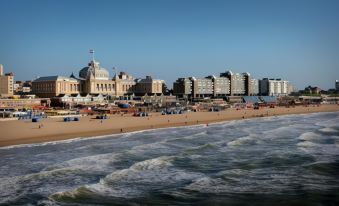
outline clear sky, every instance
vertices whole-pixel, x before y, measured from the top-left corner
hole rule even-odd
[[[333,88],[335,79],[339,79],[339,0],[234,0],[230,1],[196,0],[133,0],[110,1],[100,0],[93,1],[79,0],[0,0],[0,63],[4,65],[6,72],[14,72],[17,80],[30,80],[37,76],[56,75],[69,75],[73,72],[77,75],[79,70],[90,61],[89,49],[94,49],[96,58],[104,68],[109,69],[113,77],[112,67],[117,67],[119,71],[125,71],[136,77],[148,75],[165,80],[170,88],[175,78],[191,76],[202,77],[212,74],[216,75],[230,69],[236,72],[249,72],[256,78],[282,78],[290,81],[300,89],[310,85],[319,86],[324,89]]]

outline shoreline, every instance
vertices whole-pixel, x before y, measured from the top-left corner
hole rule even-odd
[[[3,149],[7,149],[24,147],[31,146],[36,146],[48,144],[54,144],[61,143],[65,142],[65,143],[69,142],[87,140],[105,138],[112,136],[112,138],[119,135],[133,134],[135,133],[146,132],[156,130],[167,129],[182,128],[203,126],[207,124],[202,123],[200,124],[182,125],[176,126],[160,127],[151,129],[151,128],[147,129],[139,130],[128,131],[120,133],[116,133],[101,135],[92,136],[84,137],[80,137],[68,138],[60,140],[55,140],[43,142],[17,144],[5,146],[0,146],[0,150]],[[242,119],[225,120],[212,122],[207,123],[211,125],[217,124],[221,124],[226,123],[232,121],[238,121],[249,120],[266,118],[273,117],[279,117],[297,115],[302,115],[324,113],[332,113],[331,111],[329,112],[326,111],[324,112],[300,113],[298,114],[285,114],[277,115],[273,116],[253,117]],[[339,111],[333,111],[335,112],[339,112]]]
[[[286,115],[326,112],[339,112],[339,105],[322,105],[318,107],[304,107],[300,106],[292,108],[281,107],[271,108],[260,108],[259,110],[249,109],[244,109],[240,110],[230,109],[219,112],[192,112],[184,114],[170,115],[162,115],[158,113],[154,113],[149,117],[135,117],[128,115],[123,116],[117,115],[113,115],[108,119],[103,121],[94,119],[90,116],[82,117],[79,122],[64,122],[59,118],[51,118],[45,119],[40,123],[33,123],[29,121],[24,121],[20,120],[14,121],[0,122],[0,130],[2,134],[0,138],[0,147],[6,147],[10,146],[52,142],[65,140],[80,139],[84,139],[90,137],[106,136],[134,132],[140,132],[147,130],[176,127],[200,125],[237,120],[257,118]],[[40,129],[37,126],[41,124],[45,125]],[[20,128],[19,130],[15,128]]]

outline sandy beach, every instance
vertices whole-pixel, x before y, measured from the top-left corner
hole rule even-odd
[[[52,118],[44,119],[39,123],[33,123],[29,120],[4,121],[0,122],[0,129],[1,133],[0,142],[0,147],[13,145],[35,143],[62,140],[81,137],[89,137],[129,132],[150,129],[191,125],[200,124],[205,124],[230,120],[254,118],[265,116],[273,116],[291,114],[297,114],[323,112],[332,112],[339,111],[339,105],[322,105],[320,106],[310,106],[308,107],[300,106],[292,108],[281,107],[271,108],[260,108],[259,110],[249,109],[238,110],[230,109],[220,112],[192,112],[184,114],[170,115],[162,115],[159,113],[153,113],[148,117],[136,117],[129,115],[113,115],[108,119],[103,121],[95,119],[95,116],[91,116],[81,117],[80,122],[63,122],[63,118]],[[40,123],[43,127],[39,128]]]

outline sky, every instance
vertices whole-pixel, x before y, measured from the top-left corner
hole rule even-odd
[[[61,75],[68,76],[73,72],[78,75],[79,70],[87,65],[91,58],[89,52],[90,48],[95,50],[95,59],[114,76],[113,67],[139,78],[150,75],[158,79],[164,79],[171,89],[174,80],[180,77],[217,75],[228,70],[236,72],[248,72],[255,78],[281,78],[289,81],[301,90],[309,85],[318,86],[324,89],[334,88],[334,83],[339,76],[339,1],[335,0],[213,0],[124,0],[118,1],[110,0],[0,0],[0,64],[3,64],[6,72],[14,72],[16,80],[32,80],[38,76]]]

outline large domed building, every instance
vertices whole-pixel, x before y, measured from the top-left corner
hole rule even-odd
[[[136,80],[135,78],[123,72],[119,74],[115,74],[113,78],[111,78],[108,70],[101,67],[99,62],[94,60],[94,54],[91,60],[86,67],[82,68],[79,72],[79,78],[72,74],[70,77],[56,76],[49,76],[37,78],[32,84],[33,93],[40,97],[54,97],[62,95],[98,95],[121,96],[134,94],[136,92],[142,94],[161,94],[163,81],[156,81],[149,77],[144,80]]]
[[[79,72],[79,80],[81,81],[82,89],[82,93],[93,94],[115,95],[116,95],[116,82],[117,81],[110,79],[108,70],[105,69],[99,66],[101,64],[93,59],[86,67],[82,68]]]
[[[105,69],[100,67],[100,63],[93,60],[87,65],[89,66],[85,67],[79,71],[79,77],[83,79],[90,79],[105,80],[109,80],[109,72]]]

